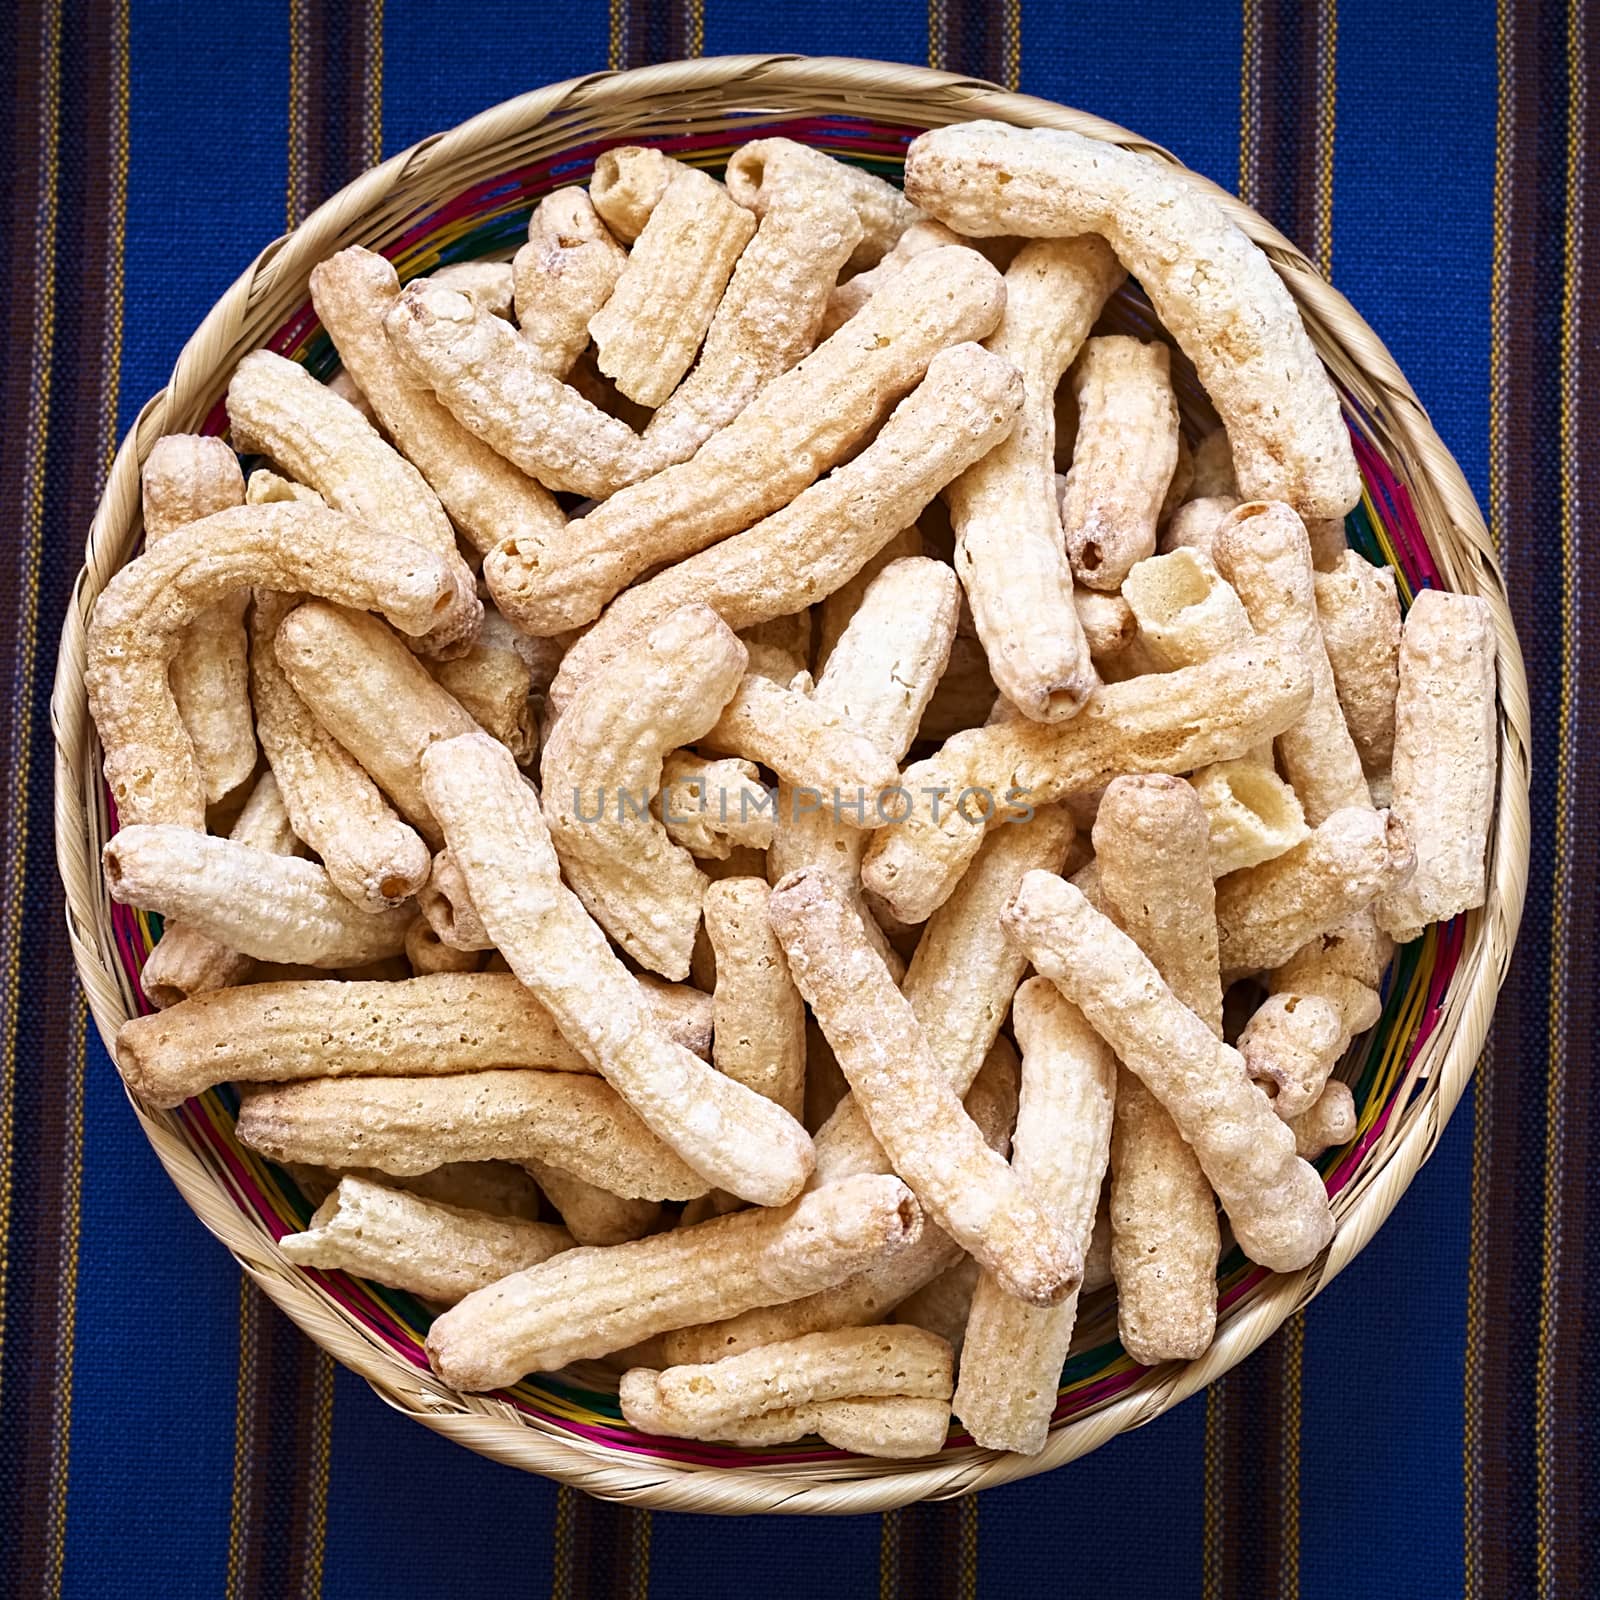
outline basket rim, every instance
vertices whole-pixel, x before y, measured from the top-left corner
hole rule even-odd
[[[606,113],[659,98],[739,88],[749,109],[760,108],[760,91],[827,94],[868,110],[878,95],[904,99],[894,114],[923,127],[985,115],[1020,125],[1068,128],[1168,161],[1208,195],[1266,252],[1322,342],[1335,340],[1384,403],[1386,418],[1418,460],[1448,519],[1453,587],[1465,586],[1489,601],[1497,631],[1499,779],[1488,904],[1469,920],[1468,946],[1450,983],[1450,1031],[1404,1126],[1318,1260],[1298,1273],[1273,1277],[1226,1325],[1205,1357],[1152,1370],[1137,1388],[1080,1418],[1056,1426],[1042,1455],[1022,1457],[969,1447],[922,1464],[849,1462],[777,1469],[707,1467],[606,1452],[586,1442],[530,1426],[502,1403],[454,1393],[424,1379],[352,1328],[221,1188],[168,1118],[126,1096],[158,1157],[190,1206],[251,1277],[308,1336],[361,1376],[386,1403],[479,1453],[612,1499],[668,1510],[856,1514],[960,1495],[1051,1469],[1162,1413],[1235,1366],[1349,1264],[1379,1228],[1434,1148],[1477,1063],[1520,922],[1528,872],[1530,723],[1526,678],[1495,550],[1472,492],[1397,364],[1376,334],[1294,245],[1250,208],[1149,141],[1109,121],[956,73],[855,58],[764,54],[705,58],[574,78],[509,100],[400,152],[335,193],[293,230],[268,244],[214,305],[182,348],[167,386],[147,400],[118,450],[95,514],[63,626],[50,711],[55,742],[57,857],[75,966],[108,1053],[123,1013],[104,917],[105,899],[91,834],[99,778],[83,682],[87,618],[97,596],[123,561],[138,510],[140,465],[172,415],[214,388],[219,355],[236,345],[250,312],[285,282],[301,281],[341,234],[422,173],[435,175],[559,114]]]

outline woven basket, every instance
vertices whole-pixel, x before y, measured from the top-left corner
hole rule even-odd
[[[310,1206],[286,1174],[240,1148],[232,1136],[236,1099],[224,1088],[168,1113],[133,1104],[148,1138],[191,1207],[261,1287],[302,1329],[396,1408],[478,1452],[615,1499],[672,1509],[718,1512],[866,1512],[965,1493],[1057,1466],[1158,1415],[1239,1363],[1349,1262],[1377,1230],[1428,1155],[1464,1091],[1485,1035],[1522,910],[1527,870],[1529,722],[1524,673],[1491,543],[1469,488],[1383,344],[1297,250],[1255,213],[1200,178],[1193,178],[1273,260],[1343,395],[1368,491],[1347,525],[1352,543],[1397,568],[1404,598],[1426,585],[1483,595],[1499,629],[1500,782],[1487,908],[1430,931],[1398,957],[1380,1024],[1353,1048],[1339,1071],[1355,1088],[1361,1126],[1353,1144],[1322,1159],[1339,1226],[1331,1246],[1305,1271],[1275,1277],[1233,1256],[1221,1262],[1221,1312],[1215,1345],[1199,1362],[1139,1369],[1121,1352],[1109,1290],[1086,1298],[1046,1452],[1028,1459],[977,1449],[955,1432],[939,1458],[914,1464],[863,1461],[817,1445],[755,1450],[643,1439],[618,1418],[614,1379],[586,1365],[490,1396],[461,1396],[434,1379],[420,1350],[428,1312],[408,1297],[338,1274],[300,1270],[281,1259],[275,1240],[302,1225]],[[1078,131],[1176,163],[1169,154],[1100,119],[948,74],[868,61],[736,56],[568,81],[503,104],[372,169],[265,250],[205,318],[116,455],[63,630],[52,708],[57,745],[57,846],[77,967],[103,1038],[145,1006],[136,977],[156,930],[151,919],[109,903],[98,862],[112,827],[83,685],[86,618],[107,580],[132,555],[140,535],[139,466],[162,434],[225,428],[221,399],[238,358],[263,345],[295,357],[324,377],[335,360],[308,304],[308,273],[319,260],[356,242],[390,254],[404,279],[446,260],[510,253],[539,194],[586,178],[598,152],[616,143],[657,142],[686,160],[716,168],[739,142],[780,131],[892,176],[916,131],[974,117]],[[1114,303],[1112,324],[1138,330],[1150,314],[1134,290]],[[1179,362],[1188,428],[1204,425],[1204,398]]]

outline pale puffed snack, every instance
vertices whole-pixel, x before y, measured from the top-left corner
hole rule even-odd
[[[287,1259],[301,1266],[344,1271],[447,1305],[513,1272],[532,1266],[574,1246],[573,1238],[563,1227],[477,1211],[424,1198],[348,1174],[317,1208],[305,1230],[280,1238],[278,1248]]]
[[[961,1260],[965,1252],[926,1216],[918,1238],[906,1247],[886,1255],[841,1282],[807,1296],[753,1309],[725,1320],[674,1330],[663,1340],[665,1359],[674,1364],[720,1360],[742,1351],[830,1328],[870,1325],[884,1321],[899,1303]],[[988,1144],[1003,1160],[1017,1108],[1018,1062],[1010,1043],[998,1036],[964,1103]],[[840,1185],[870,1174],[860,1172],[837,1180]],[[823,1193],[834,1185],[818,1184]]]
[[[1079,412],[1079,425],[1061,505],[1061,528],[1073,576],[1087,588],[1116,591],[1134,563],[1155,553],[1158,520],[1177,463],[1179,433],[1177,405],[1171,382],[1167,346],[1112,334],[1088,340],[1069,375]]]
[[[721,1075],[667,1037],[648,1014],[640,991],[576,896],[563,884],[539,803],[505,749],[481,733],[432,745],[423,758],[424,787],[484,924],[516,974],[550,1010],[562,1032],[628,1100],[646,1123],[672,1145],[706,1180],[756,1204],[780,1204],[802,1188],[813,1164],[812,1144],[799,1123],[770,1101]]]
[[[250,618],[252,695],[261,745],[278,784],[294,831],[320,858],[336,888],[354,904],[373,912],[401,903],[422,888],[429,871],[428,847],[419,834],[401,819],[367,771],[323,725],[291,685],[277,658],[277,632],[282,620],[301,602],[298,595],[262,589],[256,591]]]
[[[891,563],[902,558],[924,557],[923,543],[919,527],[914,522],[894,534],[847,579],[815,606],[817,624],[814,660],[818,676],[824,671],[831,652],[859,609],[867,590],[881,571]]]
[[[1310,1108],[1319,1097],[1352,1034],[1346,1029],[1341,1007],[1319,995],[1271,994],[1250,1017],[1236,1044],[1253,1079],[1269,1089],[1276,1113],[1289,1120]]]
[[[939,351],[989,333],[999,319],[1004,295],[1002,278],[975,251],[929,251],[875,297],[856,320],[770,384],[726,427],[706,442],[693,458],[613,495],[607,503],[568,525],[558,538],[509,540],[486,559],[485,575],[500,610],[533,632],[548,634],[589,621],[631,580],[656,563],[680,559],[743,529],[787,503],[847,454],[923,376]]]
[[[148,1000],[162,1010],[196,995],[244,983],[254,965],[253,959],[180,922],[168,922],[140,972],[140,985]],[[228,835],[233,843],[259,850],[287,855],[303,851],[292,830],[275,780],[269,771],[258,780]]]
[[[295,502],[326,507],[327,502],[315,490],[286,478],[267,468],[259,467],[251,472],[246,484],[245,502],[252,505]]]
[[[512,1066],[592,1073],[593,1065],[564,1039],[547,1010],[508,973],[454,973],[384,983],[318,981],[259,983],[194,997],[183,1005],[125,1022],[116,1036],[117,1061],[129,1085],[151,1104],[169,1107],[224,1081],[273,1082],[342,1075],[426,1076]],[[711,998],[684,987],[642,983],[643,998],[666,1034],[702,1057],[709,1054],[712,1020]]]
[[[468,973],[477,971],[483,960],[482,952],[460,950],[444,943],[427,919],[419,913],[406,929],[405,955],[413,976],[427,976],[439,973]]]
[[[575,1241],[582,1245],[612,1245],[643,1237],[654,1230],[664,1214],[660,1202],[620,1196],[587,1181],[561,1167],[536,1158],[524,1160],[524,1167],[534,1178],[549,1204],[555,1208]],[[688,1203],[697,1204],[700,1196]]]
[[[1415,868],[1415,856],[1406,827],[1393,812],[1374,812],[1370,807],[1353,807],[1334,812],[1300,844],[1271,860],[1229,875],[1217,884],[1217,916],[1221,965],[1225,982],[1246,973],[1279,966],[1311,939],[1372,904],[1379,896],[1407,882]]]
[[[616,238],[629,245],[637,239],[674,176],[683,170],[685,165],[656,148],[645,146],[622,146],[601,153],[596,159],[588,193],[594,207]]]
[[[719,1071],[774,1101],[798,1118],[803,1110],[806,1060],[805,1006],[789,975],[786,959],[766,917],[770,893],[765,881],[755,878],[730,878],[707,886],[704,904],[705,927],[716,956],[716,986],[714,992],[714,1063]]]
[[[627,258],[610,296],[590,320],[589,329],[597,347],[599,368],[629,398],[652,409],[667,399],[693,362],[739,256],[756,229],[755,215],[736,203],[721,184],[699,169],[683,168],[673,175]]]
[[[509,646],[488,642],[482,634],[468,653],[450,660],[427,662],[428,673],[468,714],[476,724],[508,747],[521,766],[529,765],[538,748],[537,728],[530,698],[532,690],[532,673],[522,654]]]
[[[1000,917],[1027,871],[1060,871],[1075,830],[1065,806],[1041,807],[1030,819],[1014,821],[988,837],[949,898],[930,916],[901,990],[946,1080],[957,1094],[965,1095],[996,1039],[1027,963],[1021,952],[995,936]],[[817,1136],[817,1182],[828,1182],[848,1173],[887,1169],[888,1161],[853,1094],[842,1098]]]
[[[963,245],[969,243],[943,224],[925,218],[913,223],[877,263],[835,284],[829,294],[820,332],[825,336],[835,331],[857,313],[880,287],[901,271],[914,256],[930,249],[951,245]]]
[[[987,658],[980,641],[958,635],[952,644],[949,662],[930,700],[917,733],[919,742],[942,743],[956,733],[986,722],[995,706],[998,692],[988,668]]]
[[[421,755],[434,742],[478,730],[475,721],[377,618],[311,600],[291,611],[279,626],[275,643],[277,660],[295,690],[325,728],[376,781],[404,817],[430,844],[439,844],[440,832],[423,796],[420,772]]]
[[[345,366],[366,396],[383,428],[432,489],[450,520],[478,552],[486,551],[504,538],[559,529],[566,519],[548,490],[525,475],[459,423],[403,366],[385,331],[386,319],[401,296],[395,268],[382,256],[353,245],[315,266],[309,279],[313,303]],[[431,283],[468,292],[485,310],[504,315],[495,302],[457,281],[464,268],[488,267],[489,263],[465,263],[433,274]]]
[[[938,1453],[945,1440],[949,1421],[949,1400],[894,1397],[819,1401],[720,1422],[712,1437],[748,1446],[768,1446],[794,1442],[814,1433],[839,1450],[886,1459],[918,1459]],[[676,1437],[673,1422],[655,1409],[654,1372],[636,1367],[625,1374],[621,1394],[625,1415],[641,1432]]]
[[[1394,570],[1386,566],[1376,566],[1348,548],[1330,570],[1314,573],[1317,614],[1333,674],[1339,703],[1364,768],[1371,778],[1388,773],[1393,752],[1401,621]]]
[[[297,363],[265,350],[256,350],[241,359],[228,388],[228,415],[236,448],[265,455],[319,494],[331,508],[358,518],[371,527],[419,543],[443,559],[454,581],[453,603],[438,616],[415,648],[429,654],[457,654],[468,648],[480,625],[482,610],[472,574],[458,553],[454,530],[439,499],[415,465],[391,446],[355,408],[315,379]]]
[[[369,1167],[394,1176],[411,1176],[453,1161],[549,1160],[610,1191],[642,1199],[687,1199],[705,1191],[705,1182],[660,1141],[611,1087],[594,1077],[558,1071],[502,1069],[431,1077],[326,1077],[250,1089],[244,1092],[237,1126],[239,1141],[276,1161],[296,1161],[334,1168]]]
[[[684,750],[670,752],[663,761],[657,811],[669,838],[696,857],[726,861],[736,846],[765,851],[772,842],[775,808],[753,762],[734,758],[708,759]]]
[[[1289,505],[1250,500],[1231,513],[1219,530],[1214,551],[1216,564],[1238,594],[1257,633],[1298,647],[1312,675],[1312,701],[1300,719],[1277,736],[1277,751],[1285,773],[1301,801],[1308,823],[1315,827],[1338,809],[1372,804],[1359,756],[1343,715],[1317,613],[1310,548],[1302,520]]]
[[[1163,554],[1185,548],[1197,549],[1210,557],[1214,549],[1217,534],[1226,518],[1240,503],[1236,495],[1224,494],[1196,498],[1185,502],[1177,508],[1158,536],[1157,547]]]
[[[470,896],[464,876],[450,851],[442,850],[433,857],[430,873],[416,895],[418,906],[444,943],[460,950],[493,950],[494,942],[484,927]]]
[[[256,743],[248,687],[247,641],[243,617],[250,593],[243,586],[196,616],[168,665],[168,678],[209,802],[216,803],[248,781],[256,766]],[[147,545],[204,516],[245,503],[245,485],[236,456],[221,438],[176,434],[156,441],[141,470],[142,512]]]
[[[1185,770],[1241,755],[1292,723],[1304,710],[1310,695],[1310,675],[1298,652],[1269,641],[1234,650],[1178,672],[1144,676],[1098,688],[1075,718],[1046,726],[1018,718],[955,734],[931,757],[906,768],[900,781],[914,801],[903,821],[877,831],[863,865],[863,882],[907,922],[921,921],[946,899],[992,825],[1021,801],[1033,806],[1099,788],[1121,772]]]
[[[193,619],[223,597],[250,585],[319,594],[347,607],[380,611],[405,634],[420,636],[458,603],[454,573],[443,559],[413,541],[394,539],[334,511],[303,505],[282,504],[225,509],[176,530],[120,570],[108,583],[96,604],[88,632],[85,677],[89,706],[105,750],[105,776],[122,823],[169,822],[204,828],[206,792],[167,680],[167,666]]]
[[[587,678],[550,735],[541,760],[544,818],[566,879],[591,916],[635,961],[672,979],[686,978],[707,880],[688,851],[674,842],[648,805],[661,786],[666,753],[705,736],[739,686],[747,658],[745,646],[708,606],[689,606],[671,614],[607,671]]]
[[[856,166],[835,160],[822,151],[785,139],[774,138],[748,142],[732,153],[725,177],[733,199],[763,215],[771,202],[767,174],[774,167],[789,163],[811,167],[842,186],[856,212],[863,233],[850,262],[855,267],[870,267],[881,259],[922,215],[900,189]]]
[[[909,1189],[895,1177],[865,1176],[802,1196],[785,1207],[754,1209],[612,1247],[573,1250],[480,1291],[433,1323],[427,1349],[435,1370],[449,1385],[471,1391],[499,1387],[531,1371],[555,1370],[577,1359],[599,1356],[685,1324],[731,1316],[756,1306],[794,1299],[840,1281],[871,1262],[914,1243],[922,1218]]]
[[[1333,1237],[1333,1219],[1320,1178],[1295,1155],[1293,1136],[1251,1081],[1237,1052],[1218,1040],[1203,1020],[1177,1000],[1136,944],[1093,908],[1075,887],[1047,874],[1030,872],[1001,922],[1008,936],[1022,944],[1039,973],[1055,982],[1162,1104],[1190,1146],[1228,1214],[1240,1246],[1250,1259],[1279,1272],[1306,1267]]]
[[[1074,715],[1097,680],[1072,596],[1072,575],[1063,546],[1052,471],[1055,443],[1054,391],[1103,307],[1125,275],[1104,241],[1091,236],[1026,244],[1007,269],[1005,314],[985,347],[1015,364],[1023,376],[1026,399],[1009,437],[952,483],[946,495],[955,536],[955,563],[997,687],[1024,714],[1038,721],[1054,721]]]
[[[911,142],[905,165],[906,194],[915,204],[967,235],[1072,236],[1088,232],[1101,234],[1142,287],[1161,321],[1187,355],[1226,429],[1233,466],[1244,497],[1286,500],[1304,517],[1342,517],[1360,498],[1360,479],[1337,393],[1307,333],[1294,300],[1266,257],[1194,183],[1152,158],[1067,131],[1014,128],[985,120],[936,129]]]
[[[1068,1226],[1044,1208],[987,1144],[943,1075],[909,1007],[866,938],[856,915],[819,872],[803,871],[783,879],[773,893],[770,914],[796,984],[817,1017],[875,1135],[932,1219],[999,1279],[1008,1292],[1037,1305],[1059,1304],[1081,1281],[1081,1248]]]
[[[734,418],[764,386],[807,354],[816,342],[828,296],[841,267],[861,238],[862,230],[836,162],[823,164],[779,158],[766,163],[760,194],[760,224],[734,266],[692,371],[652,416],[643,434],[654,464],[662,467],[690,458],[701,444]],[[666,309],[651,309],[652,319],[670,314]]]
[[[389,1180],[357,1169],[338,1174],[389,1183],[421,1198],[470,1210],[534,1221],[540,1214],[540,1196],[532,1178],[523,1168],[508,1162],[452,1162],[403,1179]]]
[[[1126,599],[1119,593],[1111,593],[1076,587],[1073,592],[1073,604],[1092,659],[1098,663],[1120,656],[1136,642],[1138,628],[1137,621]]]
[[[825,1331],[762,1347],[717,1362],[673,1367],[654,1373],[641,1368],[624,1376],[619,1392],[624,1414],[630,1422],[630,1396],[649,1383],[651,1420],[661,1430],[678,1437],[715,1438],[728,1424],[774,1411],[830,1400],[891,1397],[949,1400],[953,1381],[953,1356],[948,1342],[916,1326],[878,1326]]]
[[[736,630],[793,613],[838,589],[895,536],[913,523],[939,489],[1004,437],[1022,400],[1022,383],[1009,363],[967,343],[935,354],[920,385],[896,407],[869,446],[771,515],[619,595],[600,621],[567,652],[548,697],[558,711],[577,682],[615,657],[630,637],[680,605],[701,601],[710,605]]]
[[[354,906],[336,890],[321,865],[167,824],[124,826],[105,847],[102,858],[108,890],[116,902],[135,905],[189,925],[222,945],[260,959],[331,968],[348,967],[401,952],[412,911],[404,905],[372,915]]]
[[[1117,1059],[1070,1002],[1044,978],[1032,978],[1018,990],[1012,1015],[1023,1057],[1021,1096],[1011,1167],[1080,1239],[1090,1238],[1107,1164],[1117,1083]],[[1010,1297],[987,1271],[980,1276],[971,1304],[953,1410],[978,1445],[1036,1455],[1044,1446],[1077,1314],[1077,1290],[1054,1308],[1042,1309]]]
[[[973,1296],[979,1280],[981,1269],[973,1258],[964,1254],[955,1263],[903,1301],[895,1310],[894,1319],[897,1323],[920,1327],[946,1340],[959,1358],[964,1341]]]
[[[1187,499],[1196,500],[1204,498],[1230,496],[1238,500],[1238,484],[1233,465],[1232,450],[1225,426],[1210,431],[1193,446],[1191,458],[1191,480]]]
[[[1355,1137],[1359,1121],[1352,1090],[1348,1085],[1337,1079],[1328,1082],[1320,1097],[1305,1111],[1287,1120],[1295,1137],[1297,1152],[1303,1159],[1313,1159],[1335,1145],[1344,1145]]]
[[[1256,756],[1209,765],[1195,773],[1190,781],[1207,814],[1210,831],[1210,870],[1218,878],[1280,856],[1306,839],[1310,831],[1296,793]]]
[[[1119,1333],[1130,1356],[1142,1364],[1198,1358],[1209,1347],[1215,1330],[1220,1235],[1212,1189],[1177,1125],[1140,1078],[1120,1067],[1111,1146],[1110,1266],[1117,1285]],[[1099,909],[1138,945],[1178,999],[1221,1036],[1223,1007],[1207,817],[1192,790],[1180,780],[1165,775],[1117,779],[1107,788],[1094,823]]]
[[[512,264],[504,261],[470,260],[436,266],[428,275],[430,282],[473,296],[494,314],[508,319],[513,313],[514,287]]]
[[[1426,923],[1443,920],[1484,903],[1487,891],[1486,847],[1494,810],[1496,773],[1495,640],[1492,613],[1484,599],[1426,590],[1415,597],[1401,639],[1393,769],[1393,807],[1415,844],[1418,868],[1409,882],[1388,891],[1377,907],[1378,925],[1399,943],[1415,938]]]
[[[518,250],[513,262],[516,319],[522,336],[539,362],[555,377],[564,378],[589,342],[589,321],[610,297],[626,265],[627,254],[597,214],[589,195],[580,187],[566,187],[545,196],[534,209],[529,224],[527,242]]]

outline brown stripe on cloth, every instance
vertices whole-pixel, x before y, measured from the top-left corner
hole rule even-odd
[[[343,185],[382,159],[382,68],[383,0],[289,0],[289,149],[286,214],[291,227]]]
[[[608,66],[614,71],[685,58],[699,58],[704,49],[704,0],[609,0],[610,20]]]
[[[1497,18],[1499,93],[1490,351],[1490,512],[1528,673],[1533,715],[1530,878],[1521,934],[1497,1013],[1497,1059],[1476,1090],[1472,1210],[1476,1248],[1468,1289],[1464,1431],[1464,1568],[1468,1595],[1593,1593],[1594,1527],[1584,1521],[1595,1466],[1582,1434],[1596,1401],[1592,1365],[1580,1358],[1600,1279],[1593,1225],[1597,1121],[1586,1107],[1595,979],[1595,838],[1576,791],[1580,761],[1592,763],[1597,715],[1579,657],[1584,578],[1595,578],[1597,557],[1581,540],[1597,494],[1594,455],[1600,444],[1593,374],[1581,371],[1585,339],[1592,349],[1596,162],[1594,119],[1585,113],[1586,75],[1594,71],[1594,22],[1581,1],[1502,0]]]
[[[1013,91],[1019,87],[1021,52],[1021,0],[929,0],[929,66],[991,81]]]
[[[594,1499],[566,1484],[558,1488],[553,1538],[550,1600],[648,1600],[650,1578],[651,1513]]]
[[[0,604],[9,608],[0,663],[0,733],[7,771],[0,939],[0,1449],[23,1493],[0,1513],[0,1546],[19,1593],[58,1594],[66,1546],[82,1165],[84,1012],[68,949],[51,846],[53,815],[48,704],[56,618],[64,611],[81,552],[87,516],[102,486],[114,435],[120,378],[127,123],[127,12],[119,0],[100,0],[75,10],[68,29],[58,3],[23,9],[6,35],[13,116],[6,218],[9,343],[4,402],[21,445],[0,459],[0,502],[15,510],[17,535],[0,549]]]
[[[880,1600],[973,1600],[978,1592],[979,1495],[970,1495],[958,1500],[921,1503],[883,1514],[880,1544]]]

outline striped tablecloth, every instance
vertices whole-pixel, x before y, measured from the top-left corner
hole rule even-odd
[[[933,1595],[1591,1596],[1600,1591],[1595,1419],[1600,1393],[1600,1117],[1589,1104],[1596,977],[1596,780],[1600,574],[1600,111],[1587,100],[1600,63],[1600,15],[1583,0],[1242,0],[1088,6],[1059,1],[757,0],[379,1],[21,0],[0,17],[6,98],[0,575],[0,1403],[0,1589],[21,1594],[238,1596],[436,1594],[680,1597]],[[1536,730],[1532,885],[1519,951],[1475,1089],[1381,1237],[1307,1312],[1205,1397],[1064,1471],[955,1504],[841,1522],[723,1521],[618,1509],[474,1458],[392,1414],[248,1289],[171,1189],[135,1126],[73,984],[52,853],[50,690],[57,627],[112,448],[193,325],[261,244],[370,162],[515,92],[606,65],[765,49],[873,56],[953,68],[1099,112],[1155,138],[1252,202],[1323,264],[1393,348],[1478,491],[1501,546],[1531,679]]]

